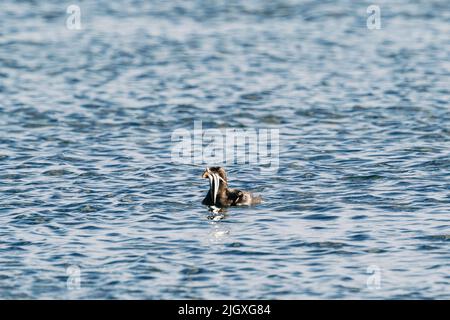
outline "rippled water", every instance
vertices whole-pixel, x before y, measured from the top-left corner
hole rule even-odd
[[[135,298],[140,299],[211,298],[450,298],[450,114],[449,110],[450,88],[449,1],[380,1],[382,29],[368,31],[366,24],[368,1],[136,1],[80,1],[82,30],[66,29],[66,4],[59,1],[2,1],[0,16],[0,298]],[[280,130],[279,171],[266,177],[251,165],[227,165],[231,186],[255,191],[263,195],[266,203],[252,208],[232,208],[225,219],[215,222],[207,219],[209,213],[201,204],[209,185],[200,178],[204,165],[177,165],[171,162],[171,133],[178,128],[192,129],[194,120],[202,120],[206,128],[272,128]]]

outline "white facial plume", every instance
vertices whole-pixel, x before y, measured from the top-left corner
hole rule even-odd
[[[215,204],[216,204],[218,192],[220,184],[220,180],[224,182],[224,179],[220,177],[218,173],[212,172],[211,172],[209,168],[206,168],[207,173],[208,171],[208,175],[210,186],[210,190],[211,200],[215,206]]]

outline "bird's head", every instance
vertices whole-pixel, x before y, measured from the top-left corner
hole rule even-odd
[[[207,167],[203,173],[201,178],[209,179],[210,187],[210,191],[211,199],[214,204],[216,203],[217,196],[219,189],[219,187],[226,187],[227,185],[227,179],[225,171],[222,167]]]

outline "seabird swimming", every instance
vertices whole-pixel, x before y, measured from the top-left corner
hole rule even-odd
[[[202,178],[209,179],[210,188],[206,196],[202,202],[202,204],[210,207],[221,208],[232,206],[238,206],[259,204],[262,200],[260,196],[255,196],[250,192],[233,189],[228,188],[228,182],[225,170],[221,167],[214,167],[208,168],[208,166],[202,175]]]

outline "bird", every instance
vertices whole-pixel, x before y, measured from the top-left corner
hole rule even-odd
[[[209,179],[209,183],[210,189],[201,204],[206,205],[212,208],[226,208],[232,206],[248,206],[258,204],[262,202],[262,197],[254,195],[250,192],[233,189],[228,188],[228,182],[225,170],[221,167],[206,167],[206,170],[202,173],[202,178]]]

